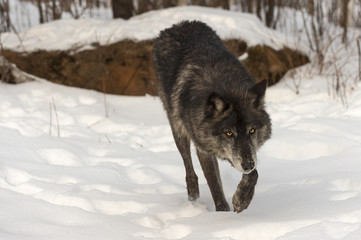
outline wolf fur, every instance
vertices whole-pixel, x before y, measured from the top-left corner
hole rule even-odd
[[[232,200],[234,211],[239,212],[247,208],[253,197],[255,187],[258,177],[256,152],[271,135],[271,122],[269,116],[264,108],[264,97],[267,84],[266,80],[256,84],[243,65],[224,46],[221,40],[213,30],[204,23],[197,21],[184,21],[161,32],[155,43],[153,50],[153,60],[158,82],[158,92],[168,116],[175,142],[184,162],[186,173],[186,181],[189,200],[196,200],[199,196],[198,178],[193,168],[190,150],[190,141],[194,143],[200,163],[213,197],[217,211],[229,211],[230,209],[224,195],[218,165],[217,158],[229,161],[231,165],[243,173],[243,177],[237,188]]]

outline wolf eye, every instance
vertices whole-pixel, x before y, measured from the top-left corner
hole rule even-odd
[[[250,135],[251,134],[255,133],[255,129],[253,128],[252,127],[249,131]]]
[[[229,137],[233,136],[233,132],[229,131],[225,133],[227,134],[226,135]]]

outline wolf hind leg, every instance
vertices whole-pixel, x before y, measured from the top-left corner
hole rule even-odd
[[[190,148],[190,141],[189,137],[175,131],[173,127],[172,128],[173,136],[177,147],[180,153],[183,160],[186,172],[186,179],[188,198],[189,201],[194,201],[198,199],[199,197],[199,189],[198,178],[194,170],[194,168],[192,162]]]
[[[217,160],[216,157],[208,155],[202,152],[197,149],[197,153],[201,166],[209,187],[215,204],[216,210],[217,211],[229,211],[230,209],[225,197],[223,190],[221,178]]]

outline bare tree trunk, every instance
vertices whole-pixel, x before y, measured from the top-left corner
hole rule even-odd
[[[329,5],[327,13],[328,21],[336,24],[337,24],[338,15],[337,17],[338,6],[337,1],[339,0],[331,0],[330,7]]]
[[[217,7],[221,5],[221,0],[209,0],[208,2],[208,6],[213,7]]]
[[[71,8],[72,2],[71,0],[62,0],[61,3],[62,7],[65,12],[71,12]],[[76,2],[74,2],[75,7],[78,3]],[[79,2],[80,7],[81,6],[81,2]]]
[[[320,69],[320,73],[322,72],[324,63],[324,56],[322,52],[321,46],[321,40],[320,36],[324,35],[323,34],[323,31],[322,22],[318,22],[318,28],[317,28],[315,20],[315,11],[321,11],[322,11],[322,9],[318,9],[317,5],[315,8],[315,5],[314,0],[308,0],[308,13],[310,14],[311,18],[311,24],[312,36],[315,47],[315,49],[317,56],[318,64]],[[317,3],[320,5],[318,1]],[[316,12],[316,16],[318,13]],[[323,20],[317,19],[321,21]],[[320,6],[318,7],[321,8]],[[316,30],[318,29],[319,31]]]
[[[267,7],[266,5],[264,6],[266,9],[265,15],[266,19],[266,26],[274,28],[274,12],[275,0],[265,0],[266,3],[267,1]]]
[[[151,3],[151,10],[154,9],[160,9],[161,8],[160,4],[161,6],[161,0],[152,0]]]
[[[259,19],[262,20],[261,11],[262,7],[261,0],[256,0],[256,14]]]
[[[230,8],[229,0],[228,0],[221,1],[222,5],[221,5],[223,9],[227,10],[231,9]]]
[[[150,0],[139,0],[138,3],[138,7],[137,14],[142,14],[142,13],[150,11]]]
[[[133,1],[131,0],[112,0],[112,4],[113,18],[119,18],[128,19],[133,16],[134,7],[133,5]]]
[[[45,22],[44,18],[42,5],[41,0],[37,0],[36,4],[37,4],[39,15],[39,20],[41,24]]]
[[[347,38],[348,22],[348,14],[349,14],[348,10],[348,6],[349,0],[342,0],[341,2],[340,11],[341,9],[340,20],[340,24],[343,28],[344,29],[342,37],[342,43],[346,43],[347,42]]]
[[[356,39],[357,46],[358,50],[359,64],[359,81],[361,81],[361,45],[360,47],[361,36],[358,36]]]
[[[163,8],[167,8],[176,6],[177,4],[177,0],[162,0],[162,2]]]
[[[62,14],[62,10],[60,5],[59,7],[57,6],[58,4],[56,0],[52,0],[52,6],[53,20],[60,19]],[[62,2],[59,2],[59,6],[61,3]]]
[[[10,12],[9,4],[9,0],[0,0],[0,32],[2,31],[6,32],[10,31],[11,27]]]
[[[307,5],[307,11],[309,15],[314,16],[314,0],[308,0]]]
[[[321,2],[322,1],[318,0],[316,6],[316,17],[318,25],[318,34],[321,39],[323,36],[325,26],[324,28],[324,22],[323,17],[324,19],[324,13],[322,7]]]
[[[192,3],[193,5],[206,6],[206,1],[204,0],[193,0]]]
[[[95,0],[94,3],[94,4],[96,8],[100,8],[100,0]],[[80,1],[81,3],[81,0]]]
[[[247,9],[248,13],[253,13],[253,10],[254,0],[247,0]]]

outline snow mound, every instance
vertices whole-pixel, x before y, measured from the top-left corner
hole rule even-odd
[[[148,12],[144,14],[134,17],[126,21],[121,19],[111,20],[81,19],[76,20],[72,19],[59,20],[36,26],[24,32],[20,33],[21,42],[19,42],[19,37],[12,33],[4,33],[0,35],[2,44],[5,49],[10,49],[18,51],[53,50],[83,49],[88,48],[93,44],[107,45],[125,39],[130,39],[138,41],[150,39],[154,39],[158,35],[160,31],[173,25],[183,20],[200,20],[210,25],[219,34],[222,39],[236,38],[245,40],[249,46],[258,45],[267,45],[277,49],[282,48],[285,44],[284,37],[280,34],[271,29],[267,28],[255,15],[218,9],[193,6],[184,6]]]

